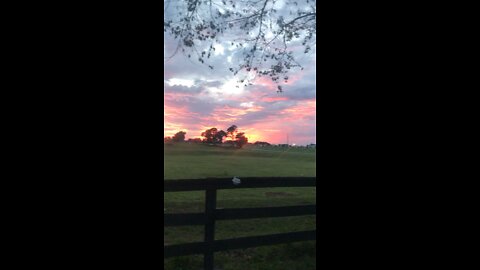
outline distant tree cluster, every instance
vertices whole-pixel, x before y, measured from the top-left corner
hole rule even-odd
[[[222,130],[219,130],[215,127],[208,129],[201,133],[201,136],[204,137],[203,142],[213,144],[229,144],[237,148],[241,148],[248,143],[248,138],[246,137],[244,132],[238,132],[238,127],[235,125],[233,125],[228,128],[226,132]],[[225,141],[224,143],[224,139],[228,139]]]
[[[191,138],[186,142],[193,143],[202,143],[202,139],[198,138]]]
[[[267,142],[258,141],[253,144],[256,146],[263,146],[261,147],[266,146],[270,146],[271,144]]]
[[[204,139],[198,138],[191,138],[185,141],[186,132],[182,131],[177,132],[173,137],[164,137],[164,143],[177,143],[181,142],[196,143],[204,143],[209,144],[230,146],[236,148],[241,148],[248,143],[248,138],[246,137],[244,132],[239,132],[237,125],[233,125],[225,130],[219,130],[214,127],[208,129],[201,133],[201,137]],[[268,146],[271,145],[267,142],[256,141],[255,146]]]
[[[186,133],[187,132],[181,131],[177,133],[172,137],[172,141],[175,142],[181,142],[185,141],[185,137]]]
[[[201,133],[201,136],[205,138],[202,141],[206,143],[220,144],[223,142],[223,138],[227,136],[227,133],[222,130],[218,131],[217,128],[210,128]]]
[[[165,137],[164,139],[164,143],[184,142],[185,140],[185,138],[186,132],[182,131],[178,131],[173,137]]]

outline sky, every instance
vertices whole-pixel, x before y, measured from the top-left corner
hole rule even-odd
[[[232,125],[237,125],[240,132],[244,132],[249,142],[264,141],[275,144],[287,143],[287,135],[290,144],[304,145],[316,142],[316,68],[315,53],[302,55],[298,60],[304,67],[303,71],[297,70],[289,74],[289,82],[283,85],[283,92],[277,94],[277,85],[266,77],[255,78],[250,86],[240,86],[236,83],[239,78],[234,76],[228,69],[235,66],[235,59],[239,57],[238,52],[226,41],[217,46],[214,55],[210,58],[208,63],[214,66],[213,70],[198,62],[192,61],[180,53],[168,60],[164,61],[164,136],[172,136],[179,131],[186,131],[186,138],[201,138],[200,134],[207,129],[214,127],[225,130]],[[164,50],[165,56],[171,55],[175,48],[176,42],[168,34],[164,34]]]

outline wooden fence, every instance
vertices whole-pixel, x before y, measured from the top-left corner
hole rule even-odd
[[[274,177],[270,178],[262,177],[262,178],[222,179],[164,180],[164,192],[201,191],[206,191],[205,213],[168,214],[164,214],[164,226],[174,226],[205,225],[204,242],[164,246],[164,258],[200,254],[204,254],[204,270],[214,270],[214,252],[255,247],[302,241],[316,240],[316,230],[267,235],[263,236],[246,237],[224,240],[215,240],[215,221],[220,220],[247,219],[311,215],[316,215],[316,205],[307,205],[276,207],[254,208],[216,209],[217,190],[226,189],[283,187],[316,187],[316,177],[294,177],[282,178]]]

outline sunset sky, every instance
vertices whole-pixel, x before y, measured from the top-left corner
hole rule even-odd
[[[237,78],[227,69],[234,66],[236,57],[240,57],[235,49],[227,42],[216,47],[215,55],[209,59],[209,63],[216,67],[212,70],[195,60],[190,60],[180,53],[168,61],[164,61],[164,136],[171,136],[179,131],[186,131],[186,138],[199,138],[202,131],[214,127],[225,130],[232,125],[237,125],[240,132],[244,132],[249,142],[264,141],[276,144],[281,143],[286,143],[288,133],[290,144],[304,145],[316,142],[316,94],[315,53],[304,55],[298,60],[304,67],[304,71],[296,70],[290,74],[289,84],[283,85],[283,93],[276,93],[277,87],[268,77],[256,78],[251,86],[241,86],[237,88]],[[165,33],[164,54],[170,56],[175,49],[176,42]]]

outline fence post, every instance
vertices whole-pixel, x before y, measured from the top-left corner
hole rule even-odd
[[[217,190],[213,188],[206,189],[206,202],[205,213],[207,220],[205,227],[205,235],[206,249],[204,255],[204,270],[214,270],[214,260],[213,243],[215,239],[215,215],[217,195]]]

